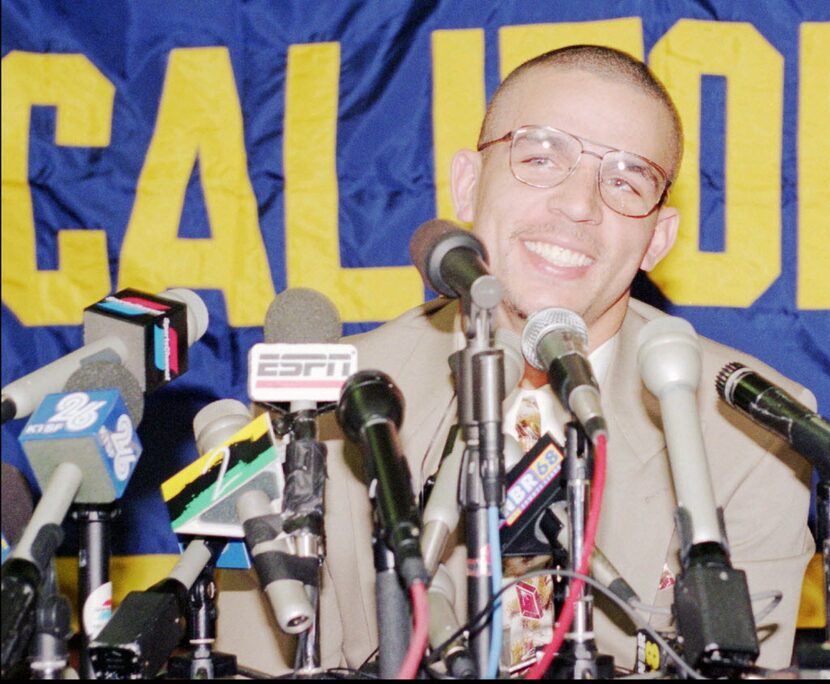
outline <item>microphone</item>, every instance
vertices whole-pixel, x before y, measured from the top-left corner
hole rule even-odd
[[[317,402],[334,402],[338,400],[340,389],[347,378],[356,370],[357,352],[353,345],[337,344],[341,334],[341,320],[336,308],[327,297],[310,288],[291,288],[279,294],[268,309],[264,329],[264,343],[254,344],[249,353],[249,371],[248,396],[254,402],[291,402],[290,413],[316,408]]]
[[[310,288],[291,288],[279,294],[268,309],[264,329],[265,343],[251,349],[249,395],[253,401],[289,402],[289,414],[284,427],[289,435],[284,466],[286,481],[282,504],[282,523],[286,532],[294,533],[306,548],[300,555],[317,556],[316,541],[323,535],[323,500],[326,448],[317,438],[317,419],[319,402],[337,402],[341,386],[356,368],[357,352],[353,345],[339,344],[342,326],[337,307],[324,295]]]
[[[762,427],[782,437],[800,454],[811,462],[818,470],[823,480],[830,480],[830,423],[824,418],[799,402],[784,390],[737,361],[725,365],[717,375],[716,388],[719,395],[726,403],[742,412]]]
[[[337,309],[330,299],[318,291],[311,288],[288,288],[277,295],[267,311],[264,327],[264,338],[266,343],[298,344],[335,343],[341,338],[342,323]]]
[[[213,402],[202,408],[194,418],[193,427],[198,449],[202,456],[161,484],[161,492],[170,516],[172,529],[177,534],[241,539],[245,535],[235,508],[236,500],[247,491],[261,490],[273,501],[279,500],[283,493],[284,481],[277,444],[268,414],[264,413],[252,420],[246,406],[237,400],[227,399]]]
[[[69,377],[68,384],[81,388],[103,384],[122,389],[89,390],[47,395],[25,426],[19,439],[43,494],[17,544],[2,567],[2,670],[4,676],[23,656],[34,627],[34,611],[38,592],[56,550],[63,539],[62,523],[72,503],[106,504],[120,498],[135,468],[141,449],[134,427],[135,418],[130,418],[121,396],[130,397],[135,410],[144,409],[137,380],[123,367],[106,362],[85,364],[77,371],[78,377]]]
[[[2,538],[12,546],[17,543],[31,516],[33,509],[33,496],[28,483],[20,470],[9,463],[2,461],[2,476],[0,480],[2,484],[2,496],[0,496],[0,505],[2,509]],[[5,560],[6,553],[4,548],[3,560]]]
[[[721,511],[716,506],[698,411],[696,393],[701,374],[701,352],[699,340],[691,324],[681,318],[664,316],[650,320],[640,331],[638,341],[638,366],[644,384],[659,400],[677,504],[676,520],[681,539],[681,559],[683,568],[675,587],[673,611],[676,619],[678,634],[683,641],[685,658],[694,667],[700,667],[715,676],[740,670],[753,664],[760,653],[745,572],[731,567]],[[729,605],[728,615],[722,605]]]
[[[92,305],[84,311],[84,346],[6,385],[2,390],[2,421],[29,416],[47,394],[59,392],[70,376],[86,362],[101,360],[112,361],[122,364],[136,377],[143,392],[151,392],[187,371],[188,348],[205,333],[208,322],[208,312],[203,300],[190,290],[175,287],[156,296],[129,289],[123,290]]]
[[[444,552],[447,541],[459,522],[460,510],[458,499],[458,486],[462,461],[465,445],[457,430],[452,430],[446,449],[423,513],[423,534],[421,540],[421,548],[427,570],[430,574],[434,573]],[[521,352],[521,340],[517,334],[507,329],[497,329],[495,333],[495,346],[504,352],[505,397],[509,395],[518,384],[524,372],[524,359]]]
[[[550,307],[538,311],[529,317],[522,334],[522,349],[526,360],[533,367],[547,372],[549,384],[564,407],[573,413],[591,441],[595,443],[600,435],[607,435],[607,428],[602,412],[598,383],[595,379],[587,356],[586,347],[588,342],[587,327],[579,315],[567,309]]]
[[[143,416],[143,395],[137,379],[123,366],[107,361],[84,363],[67,379],[63,393],[47,395],[22,430],[19,439],[39,486],[43,489],[59,464],[74,463],[83,475],[74,503],[89,504],[109,504],[122,496],[142,451],[135,429]]]
[[[203,456],[162,485],[162,493],[167,503],[174,532],[205,536],[245,538],[253,563],[280,628],[288,634],[296,634],[308,628],[314,614],[301,581],[289,573],[300,573],[301,579],[317,573],[317,559],[292,559],[286,539],[277,537],[283,528],[277,512],[286,488],[268,413],[263,413],[252,421],[245,405],[234,399],[223,399],[207,405],[194,418],[193,427],[198,447]]]
[[[691,324],[680,318],[667,316],[651,320],[641,329],[638,340],[638,362],[640,374],[646,387],[659,400],[678,507],[685,511],[691,534],[690,545],[712,542],[725,547],[704,446],[697,405],[696,393],[701,373],[701,352],[697,335]]]
[[[412,491],[409,469],[399,443],[398,433],[403,417],[403,398],[399,390],[385,373],[374,370],[363,370],[352,375],[343,387],[336,411],[336,418],[346,435],[361,446],[368,461],[371,481],[369,487],[370,497],[376,501],[387,544],[394,554],[397,569],[407,588],[417,581],[427,582],[428,577],[419,546],[420,522]]]
[[[487,264],[488,260],[486,249],[479,239],[471,233],[446,220],[434,219],[424,223],[415,231],[410,242],[410,255],[413,263],[428,286],[440,294],[453,298],[463,297],[482,309],[492,309],[500,303],[502,296],[502,286],[496,277],[490,274]]]
[[[146,590],[130,592],[101,631],[89,644],[89,656],[96,678],[113,679],[153,679],[184,636],[189,591],[207,565],[215,560],[225,545],[225,539],[197,539],[190,542],[177,563],[167,576]]]
[[[226,399],[212,402],[201,409],[193,419],[193,429],[200,458],[162,484],[161,491],[169,510],[173,531],[198,536],[188,543],[176,565],[167,577],[146,590],[130,592],[102,631],[90,644],[90,660],[97,676],[101,678],[151,678],[156,674],[182,639],[189,610],[189,592],[205,568],[216,562],[230,537],[242,537],[242,522],[236,512],[235,503],[245,492],[258,487],[267,488],[276,499],[281,491],[281,480],[268,418],[265,414],[252,421],[248,409],[238,400]]]
[[[236,502],[236,511],[244,529],[245,537],[260,584],[280,628],[287,634],[300,634],[311,627],[315,618],[315,611],[303,585],[317,587],[317,557],[297,557],[289,547],[288,538],[281,535],[282,525],[279,515],[273,511],[271,502],[263,491],[251,490],[244,493]]]

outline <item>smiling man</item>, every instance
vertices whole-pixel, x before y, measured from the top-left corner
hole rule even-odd
[[[528,315],[541,308],[560,305],[582,315],[589,328],[590,347],[595,348],[618,332],[626,312],[631,283],[638,269],[651,270],[672,247],[679,223],[678,210],[663,205],[680,163],[683,140],[679,117],[667,93],[642,65],[621,54],[605,49],[579,48],[543,55],[518,68],[505,80],[489,105],[477,151],[460,151],[454,158],[452,179],[458,218],[473,223],[473,230],[488,247],[491,267],[507,290],[502,323],[520,332]]]
[[[670,607],[679,566],[679,540],[673,516],[676,505],[658,403],[641,384],[637,366],[637,335],[647,321],[665,314],[631,298],[630,288],[637,271],[652,269],[672,247],[679,227],[679,213],[666,202],[683,154],[681,122],[668,94],[644,64],[624,53],[598,46],[574,46],[544,54],[519,67],[499,87],[487,111],[477,150],[459,150],[452,165],[453,196],[458,219],[469,222],[487,249],[491,269],[507,292],[495,316],[498,325],[521,333],[528,316],[545,307],[562,307],[580,314],[588,326],[590,359],[599,384],[609,432],[608,470],[597,543],[646,603]],[[729,361],[743,362],[814,407],[813,396],[756,359],[703,338],[703,374],[698,403],[717,505],[722,506],[733,565],[746,571],[751,594],[782,590],[783,601],[759,626],[762,666],[776,668],[789,666],[803,571],[815,548],[807,526],[810,467],[785,444],[718,401],[714,388],[715,374]],[[366,334],[353,337],[362,367],[386,371],[404,393],[406,408],[400,435],[417,493],[437,469],[449,430],[456,420],[456,395],[446,359],[465,344],[456,302],[438,298]],[[370,512],[362,454],[344,439],[330,415],[320,422],[329,445],[326,515],[327,555],[320,624],[324,664],[359,666],[377,646]],[[561,442],[568,415],[548,389],[544,373],[527,368],[519,387],[505,402],[504,432],[517,437],[515,417],[525,412],[528,400],[538,408],[540,429]],[[548,592],[540,585],[531,590],[548,603],[542,618],[515,610],[515,621],[507,621],[502,666],[517,669],[532,662],[553,627]],[[594,614],[596,639],[600,652],[613,655],[619,667],[633,668],[637,650],[634,626],[597,595]],[[456,588],[456,613],[466,621],[466,552],[460,531],[442,558]],[[220,629],[220,646],[243,655],[252,645],[233,626]],[[670,628],[669,617],[651,616],[654,627]],[[259,638],[256,654],[268,653]]]

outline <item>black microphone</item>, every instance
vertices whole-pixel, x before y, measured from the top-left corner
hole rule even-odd
[[[502,297],[502,288],[497,278],[489,273],[488,258],[484,245],[471,233],[446,220],[434,219],[423,224],[416,230],[410,242],[410,256],[425,283],[438,293],[451,298],[467,298],[482,309],[491,309],[498,305]]]
[[[729,405],[745,414],[762,427],[782,437],[800,454],[809,460],[824,480],[830,479],[830,423],[823,417],[802,404],[785,391],[739,362],[732,362],[725,365],[717,375],[716,388],[719,395]]]
[[[533,367],[547,372],[550,385],[564,407],[574,414],[593,443],[601,435],[608,435],[602,411],[598,384],[593,374],[586,350],[588,341],[587,327],[579,315],[567,309],[550,307],[538,311],[529,317],[522,334],[522,350],[527,361]]]
[[[167,576],[144,591],[132,591],[127,595],[99,634],[90,641],[89,650],[91,664],[97,678],[106,679],[146,679],[153,678],[182,639],[185,631],[185,616],[187,612],[188,592],[206,566],[214,562],[226,544],[225,539],[197,539],[190,542],[174,567]]]
[[[403,398],[399,390],[387,375],[377,370],[363,370],[352,375],[342,389],[336,413],[338,423],[350,439],[360,444],[369,461],[370,479],[370,496],[376,499],[381,523],[389,548],[393,551],[398,570],[407,587],[417,580],[426,582],[428,577],[419,546],[420,521],[412,490],[409,469],[398,440],[398,432],[403,416]]]

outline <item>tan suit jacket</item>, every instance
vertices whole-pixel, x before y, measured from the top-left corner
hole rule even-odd
[[[783,601],[759,628],[763,642],[759,665],[778,668],[789,666],[803,573],[815,547],[807,526],[810,466],[782,441],[719,400],[713,385],[718,371],[729,361],[740,361],[814,407],[813,395],[758,360],[702,337],[703,366],[698,405],[717,504],[723,508],[733,565],[746,571],[751,594],[776,589],[785,592]],[[659,589],[662,577],[679,574],[678,538],[674,525],[675,499],[657,400],[642,385],[637,368],[637,335],[646,321],[664,313],[632,299],[602,391],[602,403],[609,429],[608,469],[597,543],[646,603],[671,606],[672,588]],[[327,556],[321,602],[322,655],[325,666],[359,666],[377,646],[373,566],[371,548],[371,512],[366,488],[362,454],[356,446],[344,441],[331,413],[321,423],[321,436],[329,444],[326,516]],[[406,404],[400,436],[417,492],[437,468],[447,434],[455,418],[455,391],[446,358],[461,345],[455,304],[437,299],[371,332],[349,338],[358,348],[359,366],[387,372],[404,394]],[[272,634],[266,632],[267,611],[249,594],[254,582],[248,578],[245,593],[220,592],[219,648],[239,654],[240,662],[276,673],[282,660]],[[613,655],[618,665],[632,668],[635,656],[634,627],[599,596],[593,618],[599,651]],[[451,543],[444,560],[456,584],[458,616],[465,622],[465,549],[458,539]],[[652,625],[666,627],[668,618],[652,618]]]

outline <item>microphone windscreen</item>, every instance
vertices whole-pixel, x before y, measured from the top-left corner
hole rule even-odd
[[[740,378],[749,371],[744,365],[738,362],[729,362],[718,373],[716,379],[716,389],[719,396],[730,405],[734,407],[734,402],[733,395],[735,387],[735,380]]]
[[[217,447],[228,440],[252,420],[249,409],[241,402],[234,399],[221,399],[204,406],[193,418],[193,429],[199,455],[203,455]]]
[[[0,479],[2,486],[2,496],[0,500],[2,515],[2,534],[10,545],[14,546],[18,541],[31,517],[33,509],[33,497],[29,485],[20,471],[9,463],[2,462],[2,475]]]
[[[433,219],[422,224],[413,235],[410,241],[410,256],[414,265],[419,272],[425,285],[439,293],[451,297],[459,296],[442,275],[442,263],[447,253],[456,248],[462,248],[474,251],[483,262],[489,262],[486,249],[479,239],[468,230],[463,229],[452,222],[440,219]]]
[[[538,311],[529,318],[522,333],[522,351],[529,364],[538,370],[547,370],[545,362],[541,359],[538,351],[539,341],[546,335],[556,330],[565,330],[579,338],[585,347],[588,343],[588,336],[587,327],[584,321],[577,313],[563,308],[549,307]]]
[[[430,254],[437,243],[445,234],[461,230],[457,225],[449,221],[440,219],[433,219],[422,224],[415,232],[410,241],[409,248],[411,261],[418,271],[426,284],[430,286],[429,269]]]
[[[143,418],[144,404],[143,393],[140,384],[133,374],[122,365],[108,361],[94,361],[83,363],[67,380],[62,391],[67,392],[113,389],[118,391],[129,413],[134,425],[138,425]]]
[[[643,382],[650,392],[659,398],[664,390],[680,385],[696,389],[700,381],[701,369],[701,351],[699,339],[693,326],[687,320],[674,316],[661,316],[650,320],[642,327],[638,335],[638,367]]]
[[[342,333],[342,326],[340,317],[336,307],[325,295],[311,288],[289,288],[277,295],[267,311],[264,327],[264,339],[266,343],[301,344],[333,344],[338,342]]]
[[[186,305],[187,313],[187,322],[188,346],[191,346],[204,335],[207,329],[209,321],[209,315],[207,307],[203,299],[191,290],[184,288],[173,288],[163,291],[159,296],[182,302]]]

